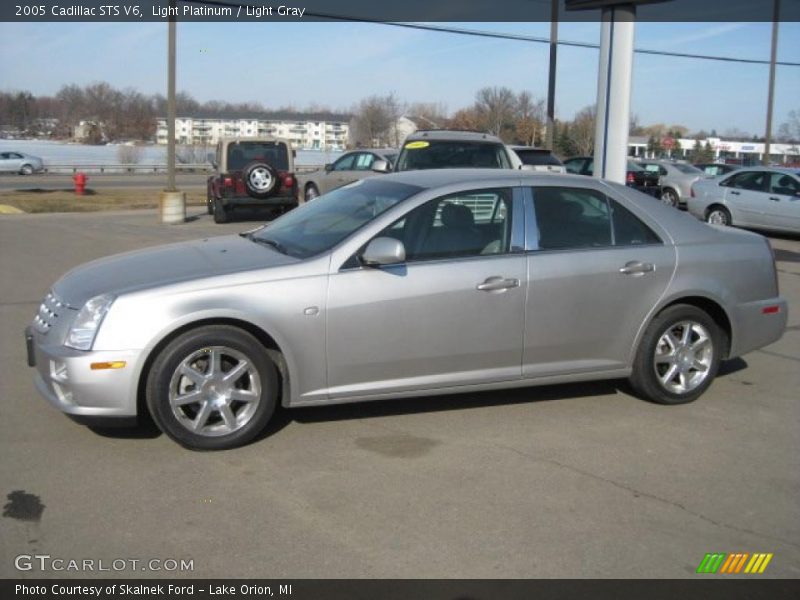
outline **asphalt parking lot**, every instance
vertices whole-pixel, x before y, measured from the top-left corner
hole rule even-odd
[[[380,578],[691,577],[707,552],[774,552],[765,577],[800,577],[800,242],[800,238],[774,237],[782,293],[790,302],[789,330],[778,343],[724,365],[722,374],[699,402],[679,407],[655,406],[632,397],[619,381],[280,411],[263,439],[234,451],[211,453],[188,452],[150,428],[97,432],[69,421],[36,393],[25,359],[22,332],[49,286],[67,269],[93,258],[149,245],[246,230],[258,221],[215,225],[205,213],[182,225],[158,225],[155,210],[111,213],[0,216],[0,415],[0,489],[5,507],[0,523],[0,577],[94,576],[90,573],[14,569],[15,556],[42,554],[67,560],[193,559],[193,572],[145,572],[131,569],[94,574],[102,576],[155,576],[307,578]]]

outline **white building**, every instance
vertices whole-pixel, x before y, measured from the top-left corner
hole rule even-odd
[[[255,117],[183,116],[176,118],[176,143],[183,145],[214,145],[220,137],[252,137],[268,135],[288,139],[296,149],[344,150],[347,142],[349,129],[349,115],[329,113],[271,113]],[[158,118],[157,123],[156,140],[158,144],[167,144],[167,118]]]
[[[714,137],[700,140],[701,147],[705,147],[707,141],[714,153],[714,160],[722,162],[729,160],[740,161],[744,164],[758,164],[762,162],[765,150],[765,144],[760,142],[744,141],[729,141]],[[794,163],[800,161],[800,144],[772,143],[770,149],[771,161],[780,164]],[[640,136],[630,136],[628,147],[630,156],[653,158],[647,150],[648,138]],[[676,148],[671,151],[672,158],[683,159],[688,158],[695,145],[695,139],[687,138],[682,138],[674,140],[680,143],[680,149]]]

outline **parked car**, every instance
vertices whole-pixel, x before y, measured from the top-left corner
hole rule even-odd
[[[519,169],[523,163],[513,150],[504,144],[501,139],[488,133],[448,130],[419,130],[407,136],[399,155],[395,169],[398,173],[402,171],[453,168],[488,168]]]
[[[692,184],[699,179],[706,177],[705,173],[692,165],[665,160],[641,160],[637,163],[645,170],[659,175],[659,184],[661,188],[661,200],[672,207],[686,206],[686,199],[690,196]]]
[[[327,164],[321,169],[298,175],[299,187],[302,191],[304,201],[312,200],[320,195],[357,180],[376,175],[373,165],[382,161],[386,166],[385,172],[391,171],[398,154],[397,149],[359,149],[344,154],[331,164]]]
[[[629,159],[627,162],[626,181],[627,186],[642,192],[656,197],[660,197],[661,189],[659,183],[659,178],[657,174],[648,172]],[[593,176],[593,171],[594,161],[593,157],[574,157],[567,159],[563,163],[567,172],[587,176]]]
[[[699,218],[713,224],[755,228],[794,233],[800,233],[800,169],[772,168],[741,168],[726,176],[698,181],[692,186],[692,194],[687,203],[689,212]]]
[[[709,176],[714,177],[726,174],[738,169],[742,166],[720,163],[701,163],[693,165]]]
[[[275,212],[283,212],[297,206],[297,182],[294,171],[294,153],[288,140],[267,136],[246,139],[227,137],[218,142],[213,163],[216,173],[207,179],[207,209],[209,214],[213,214],[215,223],[223,223],[228,221],[233,210],[239,206],[268,208]]]
[[[7,172],[18,173],[22,175],[31,175],[43,171],[45,167],[41,158],[20,152],[8,151],[0,152],[0,172]]]
[[[566,169],[561,161],[553,155],[551,151],[546,149],[527,146],[511,146],[511,148],[517,155],[523,164],[521,169],[537,171],[559,173],[565,173]]]
[[[129,419],[148,410],[160,428],[179,444],[196,449],[223,449],[246,443],[264,429],[277,404],[292,407],[627,377],[640,396],[666,405],[694,401],[709,387],[722,360],[747,353],[781,338],[787,320],[787,304],[779,295],[773,253],[764,237],[744,231],[715,229],[629,188],[591,178],[510,170],[452,169],[404,172],[361,180],[330,192],[251,232],[145,249],[104,259],[75,268],[53,285],[26,334],[29,364],[35,367],[35,386],[54,406],[81,421]]]

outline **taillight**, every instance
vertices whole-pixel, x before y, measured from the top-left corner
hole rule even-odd
[[[290,174],[286,174],[283,179],[283,186],[288,189],[292,188],[294,185],[294,179],[292,175]]]
[[[223,180],[223,185],[226,187],[232,187],[233,185],[233,179],[230,177],[225,177]]]
[[[635,182],[635,178],[633,172],[629,172],[627,173],[626,182],[629,184],[634,184]]]

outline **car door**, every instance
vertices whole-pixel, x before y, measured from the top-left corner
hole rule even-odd
[[[323,194],[354,181],[357,177],[357,173],[354,172],[355,164],[357,158],[360,152],[352,152],[344,155],[336,160],[321,178],[321,185],[320,194]]]
[[[628,367],[634,342],[638,331],[665,290],[675,269],[675,249],[653,223],[648,224],[620,199],[611,197],[593,187],[537,186],[531,190],[533,209],[528,212],[530,241],[526,255],[528,279],[522,376],[530,378],[620,370]]]
[[[761,170],[749,170],[736,173],[720,184],[725,188],[725,201],[731,213],[734,224],[754,227],[767,226],[767,222],[765,209],[768,195],[765,190],[769,179],[768,172]]]
[[[361,267],[354,256],[330,275],[327,310],[328,391],[330,398],[355,397],[516,380],[521,376],[525,259],[522,249],[523,221],[522,203],[519,188],[488,188],[440,196],[418,206],[374,237],[394,237],[405,243],[406,261],[400,265],[377,268]]]
[[[790,174],[783,172],[770,172],[769,177],[767,199],[764,210],[767,227],[800,232],[800,180]]]

